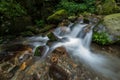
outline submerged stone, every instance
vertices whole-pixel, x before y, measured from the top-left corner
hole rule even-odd
[[[52,80],[69,80],[69,74],[63,69],[59,66],[55,65],[51,65],[53,66],[50,66],[49,73],[50,77],[54,79]]]

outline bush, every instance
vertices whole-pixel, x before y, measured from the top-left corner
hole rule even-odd
[[[7,17],[13,17],[20,16],[26,14],[26,12],[24,8],[18,3],[15,1],[11,0],[9,1],[5,0],[1,0],[0,3],[0,13],[6,16]]]
[[[2,36],[6,34],[10,34],[8,33],[13,32],[9,30],[14,28],[13,24],[14,24],[16,20],[14,19],[19,16],[22,17],[20,16],[26,15],[26,10],[18,3],[14,0],[1,0],[0,3],[0,16],[1,14],[0,21],[0,35],[2,35]]]
[[[74,14],[80,13],[86,11],[93,13],[95,12],[95,0],[83,0],[85,1],[81,3],[77,3],[72,0],[71,2],[67,0],[60,0],[62,1],[58,4],[57,8],[58,6],[58,10],[60,8],[61,9],[65,9],[66,10],[71,14],[76,13]]]
[[[97,33],[99,32],[94,32],[93,37],[93,41],[94,41],[100,44],[105,45],[111,43],[111,39],[110,41],[108,34],[107,36],[107,33],[103,32]]]
[[[43,20],[36,20],[36,22],[35,20],[36,24],[39,28],[43,28],[44,24],[45,26],[45,21]]]

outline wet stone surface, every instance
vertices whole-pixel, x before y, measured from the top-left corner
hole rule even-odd
[[[102,76],[97,76],[99,75],[95,73],[84,65],[80,63],[79,64],[74,62],[72,58],[70,58],[70,57],[66,51],[65,48],[61,47],[60,47],[56,49],[55,49],[47,58],[43,60],[39,59],[39,56],[36,60],[36,58],[37,57],[29,55],[31,56],[25,60],[24,60],[19,64],[14,64],[8,60],[9,61],[5,61],[1,62],[0,67],[0,80],[109,80],[111,79],[107,79]],[[33,48],[28,47],[27,49],[21,50],[23,54],[19,54],[21,55],[26,54],[25,51],[30,54],[31,54],[31,49]],[[16,57],[11,57],[13,58],[13,61],[18,59],[14,59]]]

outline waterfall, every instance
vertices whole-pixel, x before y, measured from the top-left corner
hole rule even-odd
[[[44,54],[42,58],[42,59],[45,58],[46,55],[50,53],[56,48],[61,46],[65,47],[69,55],[76,61],[80,62],[88,67],[88,69],[95,71],[95,72],[104,76],[113,80],[120,80],[120,64],[119,62],[120,60],[115,57],[112,57],[98,53],[95,53],[90,50],[90,46],[92,38],[93,31],[92,30],[94,26],[95,25],[83,24],[78,23],[73,26],[70,26],[74,24],[70,24],[67,28],[66,26],[64,27],[60,27],[54,30],[56,31],[53,32],[59,39],[60,40],[54,43],[52,44],[54,45],[48,46],[47,47],[46,42],[49,40],[47,36],[45,37],[39,36],[31,37],[26,39],[28,43],[34,46],[35,47],[34,49],[39,46],[45,46],[45,49]]]
[[[85,31],[87,26],[85,25],[87,24],[78,24],[76,25],[72,28],[70,33],[64,36],[63,34],[62,36],[58,34],[56,35],[59,36],[63,39],[67,38],[67,41],[62,42],[62,41],[57,43],[52,46],[52,49],[54,49],[61,46],[65,47],[69,54],[74,60],[79,61],[84,64],[97,73],[102,75],[113,80],[120,80],[120,64],[119,62],[120,60],[114,57],[111,57],[109,56],[96,53],[90,51],[90,45],[92,37],[92,29],[94,26],[95,25],[91,25],[87,31],[87,32]]]

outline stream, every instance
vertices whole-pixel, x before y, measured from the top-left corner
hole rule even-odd
[[[84,64],[88,66],[93,70],[98,73],[106,77],[108,77],[112,79],[113,80],[120,80],[120,65],[119,61],[120,61],[119,59],[115,57],[111,57],[106,55],[103,55],[99,53],[95,53],[90,50],[90,46],[92,37],[92,29],[94,26],[95,25],[91,25],[91,27],[88,32],[85,32],[86,27],[85,24],[79,24],[75,25],[71,32],[68,34],[62,36],[59,34],[58,34],[55,32],[57,35],[58,36],[63,37],[60,39],[64,39],[66,36],[67,40],[66,42],[59,42],[55,44],[52,48],[55,48],[60,46],[64,46],[67,50],[70,56],[71,54],[72,58],[76,61],[79,61]],[[62,34],[62,31],[61,32]]]
[[[113,80],[120,80],[120,64],[119,62],[120,60],[116,57],[109,56],[104,54],[104,55],[100,53],[96,53],[92,51],[90,46],[91,44],[93,31],[91,30],[95,27],[94,26],[93,24],[88,24],[78,23],[73,26],[71,23],[68,27],[62,27],[56,28],[53,32],[58,39],[58,41],[53,42],[52,45],[49,46],[47,45],[46,44],[49,39],[46,35],[45,37],[40,36],[36,36],[23,39],[22,40],[15,43],[15,44],[19,43],[32,45],[33,49],[33,52],[35,52],[36,47],[41,46],[45,46],[45,48],[42,54],[43,54],[41,58],[39,59],[43,59],[47,56],[55,49],[62,46],[63,47],[66,49],[70,57],[76,62],[80,62],[88,67],[88,69],[92,70],[97,73],[105,77],[109,78]]]

